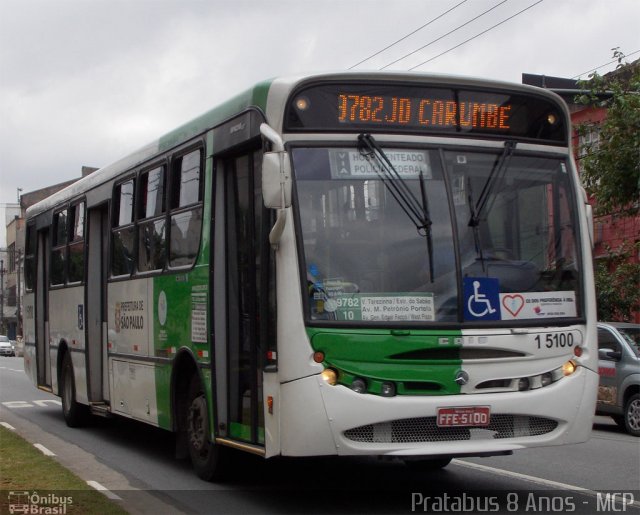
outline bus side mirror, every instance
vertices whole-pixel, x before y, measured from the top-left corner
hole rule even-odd
[[[262,165],[262,186],[263,200],[265,207],[278,210],[276,221],[269,235],[269,240],[272,248],[277,249],[286,224],[286,208],[291,207],[291,198],[292,182],[290,162],[287,154],[284,149],[283,141],[279,134],[267,124],[263,123],[260,127],[261,134],[272,143],[273,151],[264,153]]]
[[[588,196],[585,189],[581,188],[582,195],[585,206],[585,210],[586,220],[588,228],[590,238],[591,248],[593,249],[595,245],[595,234],[594,221],[593,208],[590,203],[589,205]]]
[[[590,204],[586,204],[586,218],[589,231],[590,241],[592,249],[594,248],[595,244],[595,233],[594,222],[593,209]]]
[[[291,169],[287,153],[285,152],[282,139],[278,133],[266,123],[260,124],[260,132],[268,141],[272,143],[273,151],[265,153],[263,157],[262,170],[262,183],[263,199],[265,207],[273,209],[284,209],[291,206],[291,190],[292,186]]]
[[[292,186],[290,165],[287,153],[283,151],[279,152],[268,152],[264,154],[262,165],[262,187],[263,199],[265,207],[272,209],[281,209],[290,207],[291,203],[291,190]]]

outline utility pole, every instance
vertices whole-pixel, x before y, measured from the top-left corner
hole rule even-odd
[[[4,260],[0,260],[0,331],[5,332],[4,315],[4,276],[5,272],[4,265]]]

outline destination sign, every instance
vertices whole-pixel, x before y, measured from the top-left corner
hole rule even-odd
[[[332,83],[308,87],[293,94],[285,114],[285,131],[332,131],[403,132],[464,136],[494,137],[531,140],[547,144],[567,144],[567,133],[563,109],[551,99],[518,91],[464,89],[460,87],[433,86],[410,84],[336,84]]]
[[[395,125],[450,127],[497,129],[509,130],[509,118],[512,108],[512,104],[502,105],[492,103],[447,101],[434,98],[387,97],[351,94],[339,94],[338,101],[339,106],[338,115],[338,120],[343,123],[375,123]]]

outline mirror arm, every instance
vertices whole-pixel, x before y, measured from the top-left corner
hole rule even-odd
[[[278,250],[280,240],[283,233],[286,222],[287,216],[286,209],[278,209],[276,221],[269,234],[269,241],[273,250]]]
[[[276,152],[284,152],[284,144],[282,139],[278,132],[276,131],[266,123],[261,123],[260,127],[260,131],[263,136],[270,142],[271,142],[274,148],[272,149]]]
[[[272,151],[278,155],[279,168],[280,174],[280,206],[277,212],[276,222],[270,232],[269,237],[270,244],[274,250],[277,250],[286,224],[287,216],[286,209],[287,205],[285,188],[287,187],[287,181],[291,179],[287,178],[285,158],[286,160],[286,155],[282,138],[279,133],[267,124],[262,122],[260,129],[262,136],[272,144],[273,149]]]

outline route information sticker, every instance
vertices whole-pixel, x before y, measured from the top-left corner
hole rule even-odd
[[[432,293],[416,294],[409,294],[393,293],[391,294],[358,294],[344,295],[331,298],[325,301],[324,309],[329,312],[335,312],[337,320],[372,321],[435,321],[434,297]]]

